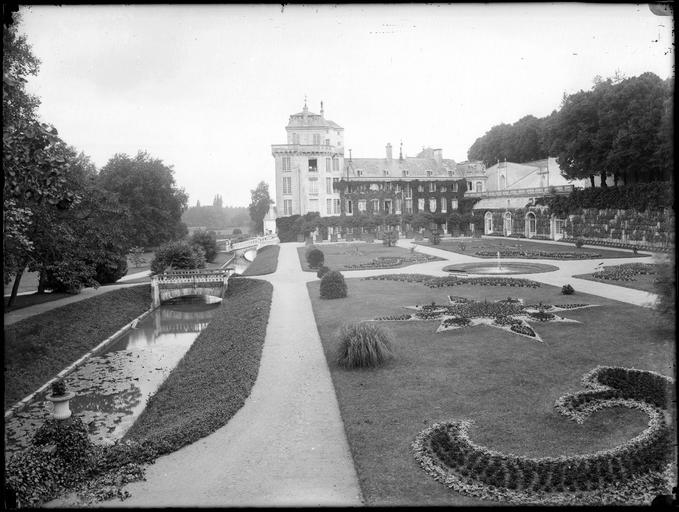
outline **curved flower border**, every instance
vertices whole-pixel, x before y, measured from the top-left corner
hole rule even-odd
[[[476,444],[471,440],[468,433],[472,422],[468,420],[452,420],[436,423],[419,433],[412,444],[415,458],[426,472],[436,480],[457,492],[484,499],[521,504],[572,505],[649,504],[656,495],[669,493],[674,481],[674,471],[671,463],[665,464],[662,471],[650,470],[627,479],[602,486],[597,490],[581,491],[549,492],[541,490],[514,490],[484,483],[474,478],[458,474],[442,462],[432,448],[430,441],[433,434],[440,431],[457,431],[457,438],[474,451],[486,456],[519,459],[536,463],[577,464],[601,456],[616,457],[633,448],[641,447],[655,439],[666,426],[664,410],[640,400],[615,397],[611,398],[596,398],[593,393],[608,393],[617,391],[612,387],[601,383],[598,379],[607,370],[621,370],[643,372],[664,380],[667,385],[672,385],[674,380],[656,372],[628,368],[599,366],[583,375],[582,382],[587,391],[564,395],[556,401],[555,408],[561,414],[581,425],[593,412],[612,407],[628,407],[640,410],[649,415],[648,427],[638,436],[614,448],[585,455],[533,458],[498,452]],[[592,402],[573,406],[571,401],[586,393]]]

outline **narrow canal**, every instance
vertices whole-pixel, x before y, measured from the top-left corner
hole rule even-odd
[[[96,443],[110,443],[122,437],[143,410],[147,402],[189,349],[202,330],[206,328],[220,306],[222,300],[214,297],[194,297],[179,298],[164,304],[139,321],[137,325],[103,348],[101,352],[91,357],[64,378],[68,389],[76,393],[70,404],[71,410],[87,425],[91,439]],[[46,398],[49,389],[38,395],[27,405],[5,420],[5,456],[9,455],[28,446],[31,438],[37,429],[51,415],[52,405]],[[245,271],[254,257],[254,250],[239,256],[229,265],[239,274]]]

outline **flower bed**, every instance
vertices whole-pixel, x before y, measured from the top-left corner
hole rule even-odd
[[[386,280],[407,282],[420,283],[432,288],[436,288],[448,286],[465,285],[494,286],[529,287],[535,288],[540,287],[540,283],[526,279],[516,278],[492,277],[477,277],[473,278],[452,276],[438,277],[422,274],[383,274],[385,275],[373,276],[362,278],[368,280]]]
[[[502,258],[516,258],[539,259],[591,259],[602,258],[601,254],[595,253],[566,252],[536,251],[532,251],[510,250],[504,249],[499,251]],[[497,251],[478,251],[474,253],[481,257],[497,257]]]
[[[656,274],[656,270],[657,266],[653,264],[631,263],[607,267],[605,267],[600,271],[594,272],[591,276],[597,279],[623,281],[635,281],[637,275]]]
[[[419,263],[424,263],[438,259],[427,255],[417,255],[399,257],[383,256],[377,257],[370,261],[365,263],[355,264],[349,264],[345,265],[345,270],[360,270],[369,269],[392,268],[398,267],[404,265]]]
[[[580,424],[594,411],[609,407],[630,407],[646,412],[650,419],[647,427],[640,435],[617,447],[585,455],[533,458],[497,452],[476,444],[469,438],[470,421],[456,420],[435,424],[418,435],[413,444],[416,459],[427,473],[456,491],[481,498],[525,504],[567,504],[571,505],[604,504],[648,504],[654,495],[669,493],[672,483],[672,431],[664,419],[664,409],[669,403],[669,390],[673,383],[672,379],[653,372],[624,368],[598,367],[584,375],[583,382],[586,390],[560,397],[555,404],[555,410]]]

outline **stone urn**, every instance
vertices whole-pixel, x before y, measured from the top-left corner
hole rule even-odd
[[[53,414],[54,419],[63,420],[70,418],[72,413],[69,406],[69,401],[75,396],[75,392],[67,392],[62,395],[54,395],[50,393],[45,398],[54,404]]]

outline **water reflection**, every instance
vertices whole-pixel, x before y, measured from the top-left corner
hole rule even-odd
[[[193,297],[174,301],[157,309],[141,321],[131,330],[68,375],[65,379],[68,388],[77,394],[71,401],[71,410],[87,424],[93,442],[104,442],[121,438],[144,408],[148,399],[159,387],[186,352],[199,334],[210,322],[220,305],[221,300],[213,298]],[[46,391],[5,422],[5,452],[10,453],[26,446],[36,429],[50,416],[52,404],[45,399]]]

